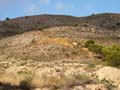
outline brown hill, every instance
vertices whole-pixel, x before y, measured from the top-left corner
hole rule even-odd
[[[84,17],[77,17],[61,15],[43,15],[29,16],[21,17],[13,19],[2,21],[0,23],[0,36],[3,37],[4,37],[20,33],[31,30],[43,30],[41,29],[55,26],[73,26],[82,25],[95,27],[113,30],[117,30],[120,29],[120,14],[106,13],[102,14],[98,14],[96,15],[94,14],[90,16]]]
[[[119,18],[120,14],[100,14],[98,15],[94,15],[86,17],[80,17],[82,18],[77,17],[57,15],[50,15],[30,16],[13,19],[8,20],[0,22],[0,37],[3,39],[0,39],[0,90],[120,90],[120,69],[112,68],[114,67],[105,66],[105,63],[96,53],[92,52],[87,48],[85,48],[85,42],[90,39],[95,40],[96,44],[106,46],[114,44],[120,45],[120,39]]]
[[[90,16],[86,17],[83,18],[83,22],[85,22],[91,25],[93,25],[107,29],[114,30],[120,29],[120,14],[106,13],[102,13],[104,14],[98,14],[96,15],[94,14]]]
[[[74,24],[79,22],[79,18],[74,17],[70,16],[58,15],[40,15],[36,16],[30,16],[22,17],[14,19],[8,20],[1,22],[0,26],[0,30],[2,34],[8,34],[10,35],[23,32],[26,31],[38,29],[41,30],[42,28],[46,28],[56,26],[70,25],[74,25]]]

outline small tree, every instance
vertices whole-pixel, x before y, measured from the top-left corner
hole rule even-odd
[[[120,22],[117,22],[116,25],[119,26],[120,26]]]
[[[78,27],[80,25],[77,23],[76,22],[75,27]]]
[[[91,40],[87,40],[89,41],[86,41],[84,46],[87,48],[91,45],[95,44],[95,41]]]
[[[88,49],[91,51],[97,53],[95,54],[99,54],[100,59],[102,56],[102,52],[103,46],[102,45],[92,44],[90,45],[89,45]]]
[[[31,79],[29,78],[27,78],[23,80],[20,82],[20,88],[23,90],[30,90],[31,86]]]
[[[88,27],[88,26],[87,22],[85,25],[84,23],[84,27]]]
[[[29,16],[25,16],[26,20]]]
[[[7,16],[6,20],[10,20],[9,16],[8,18]]]
[[[102,51],[106,61],[108,65],[113,66],[119,66],[120,64],[120,46],[114,45],[112,46],[111,46],[103,48],[103,50]]]
[[[93,12],[91,16],[94,16],[95,14]]]

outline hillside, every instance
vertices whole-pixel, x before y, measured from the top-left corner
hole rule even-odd
[[[1,22],[0,29],[1,33],[10,35],[14,34],[12,35],[19,33],[31,30],[39,30],[37,29],[42,30],[40,29],[56,26],[70,25],[74,25],[74,24],[79,22],[79,19],[75,17],[70,16],[58,15],[40,15],[36,16],[29,16],[18,18],[5,21],[3,21]]]
[[[29,16],[21,17],[13,19],[2,21],[0,23],[0,35],[1,33],[0,37],[3,38],[1,37],[6,37],[12,35],[13,35],[27,31],[36,30],[42,30],[40,29],[56,26],[70,26],[83,25],[92,26],[92,27],[108,29],[113,30],[119,30],[120,28],[120,14],[113,14],[107,13],[105,14],[101,14],[93,15],[86,17],[77,17],[61,15],[45,15]]]
[[[104,13],[102,14],[98,14],[96,15],[94,14],[90,16],[84,18],[83,21],[83,22],[86,21],[84,22],[91,24],[89,25],[93,25],[107,29],[113,30],[117,30],[120,29],[120,14],[108,13]]]
[[[98,54],[89,50],[89,48],[85,47],[85,43],[90,40],[94,40],[96,44],[101,46],[106,47],[113,45],[120,45],[120,25],[119,27],[120,15],[118,14],[99,14],[86,17],[76,17],[60,15],[46,15],[30,16],[17,18],[4,21],[0,21],[0,90],[120,90],[120,67],[112,67],[107,65],[103,58],[100,58]],[[119,58],[120,53],[114,56]],[[117,52],[113,50],[112,53]],[[119,49],[116,51],[120,52]]]

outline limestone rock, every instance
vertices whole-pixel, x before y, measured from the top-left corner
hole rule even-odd
[[[95,85],[96,84],[89,84],[91,85],[86,85],[87,90],[108,90],[103,84],[99,84]]]
[[[103,80],[103,79],[107,80],[115,85],[120,85],[120,70],[116,68],[110,67],[106,67],[108,66],[104,67],[100,69],[97,71],[96,70],[96,75],[97,75],[99,80]]]

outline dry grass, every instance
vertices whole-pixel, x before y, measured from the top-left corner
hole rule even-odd
[[[82,50],[86,52],[91,59],[93,59],[93,53],[88,50],[88,48],[81,48]]]
[[[20,68],[16,67],[12,67],[8,69],[1,75],[0,76],[0,82],[2,83],[14,85],[20,85],[21,81],[25,80],[27,78],[31,78],[32,77],[32,73],[28,73],[20,71],[21,70],[22,70],[21,66]]]
[[[93,81],[90,77],[85,74],[79,75],[73,77],[69,76],[65,76],[64,73],[60,78],[59,76],[57,77],[44,75],[37,77],[39,76],[35,76],[32,82],[33,85],[37,87],[42,88],[47,87],[48,88],[52,88],[52,90],[56,89],[69,88],[73,88],[75,86],[84,86],[84,85],[92,83],[96,83],[94,79]]]
[[[24,80],[25,77],[19,75],[15,73],[6,73],[8,74],[1,75],[0,80],[0,82],[7,84],[15,85],[19,85],[22,80]]]
[[[51,43],[63,45],[64,46],[73,47],[73,44],[72,43],[69,39],[65,38],[46,38],[42,39],[36,43],[41,44],[42,44],[42,45]]]
[[[66,87],[64,86],[68,83],[68,79],[65,77],[58,78],[56,77],[45,77],[45,76],[41,78],[34,78],[32,83],[33,83],[34,86],[43,88],[44,87],[53,88],[57,88]]]
[[[8,84],[21,87],[22,88],[24,88],[21,90],[29,90],[25,88],[33,88],[31,87],[40,88],[47,88],[49,90],[58,90],[56,89],[63,90],[70,90],[75,87],[78,86],[80,86],[85,87],[85,86],[90,84],[91,86],[91,84],[98,85],[100,82],[93,76],[87,72],[82,73],[81,71],[77,70],[79,68],[74,68],[76,67],[73,65],[77,65],[75,64],[70,65],[67,63],[65,63],[69,65],[70,66],[66,66],[69,68],[60,69],[60,67],[57,67],[57,68],[61,70],[57,70],[54,68],[56,68],[55,66],[59,66],[55,64],[51,66],[53,66],[53,67],[50,67],[46,66],[42,68],[35,69],[35,72],[28,72],[30,71],[26,72],[27,71],[22,69],[24,68],[21,68],[15,67],[18,68],[18,69],[11,68],[6,70],[6,72],[2,75],[0,77],[0,83]],[[73,69],[75,72],[74,72],[71,70],[70,70],[70,67],[74,67]],[[72,72],[70,73],[69,73],[65,71],[69,71],[69,70]],[[80,68],[85,68],[85,66],[83,67],[81,66]],[[62,65],[61,67],[63,67]]]

